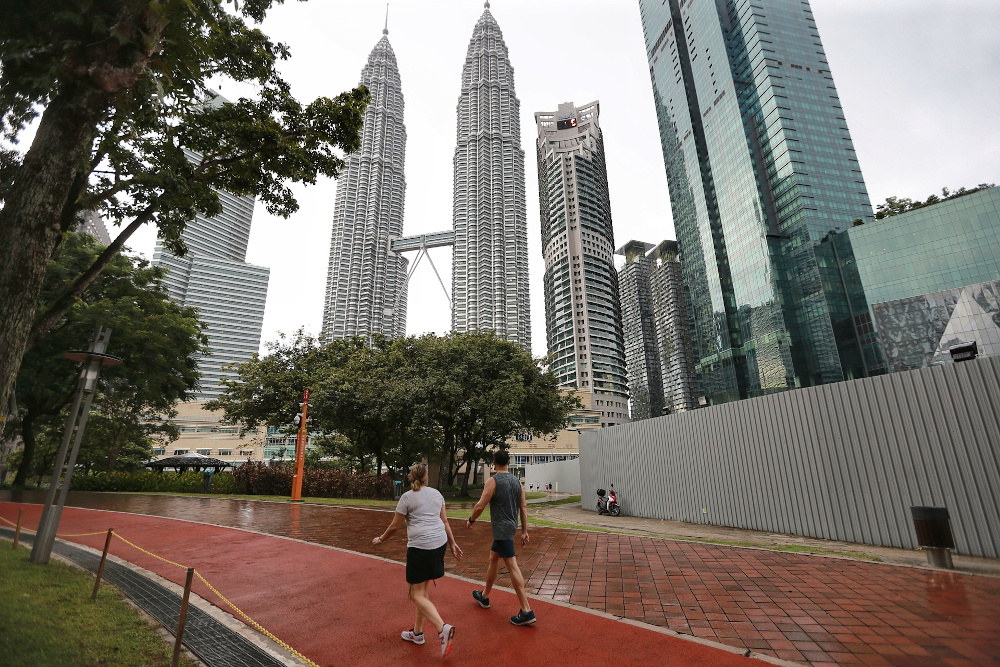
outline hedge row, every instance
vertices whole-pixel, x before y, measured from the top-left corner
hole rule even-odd
[[[201,492],[203,485],[203,476],[201,472],[184,472],[186,473],[143,471],[139,472],[97,472],[89,474],[74,474],[71,484],[72,490],[83,491],[118,492]],[[212,492],[221,494],[234,493],[234,479],[231,473],[213,475]]]
[[[393,494],[393,480],[387,473],[380,476],[352,474],[332,469],[311,468],[304,470],[302,496],[309,497],[371,499],[391,499]],[[248,462],[234,471],[236,493],[259,495],[290,495],[294,470],[290,465],[269,466],[261,462]]]
[[[102,472],[73,475],[72,490],[108,492],[165,492],[198,493],[203,489],[203,475],[199,472]],[[338,470],[311,468],[304,470],[303,497],[374,499],[391,499],[393,494],[393,481],[387,473],[381,476],[349,474]],[[231,494],[290,496],[294,469],[290,466],[269,466],[261,462],[247,462],[231,472],[213,475],[212,493]]]

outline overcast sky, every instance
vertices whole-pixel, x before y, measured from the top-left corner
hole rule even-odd
[[[1000,181],[1000,38],[1000,1],[991,0],[812,0],[812,5],[873,204],[893,195],[922,199],[942,188]],[[600,101],[617,248],[632,238],[655,243],[674,236],[637,0],[493,0],[491,10],[502,30],[515,73],[515,88],[521,103],[522,145],[525,151],[533,345],[536,356],[546,352],[533,112],[555,110],[559,103]],[[473,0],[394,0],[389,7],[389,36],[401,73],[407,133],[405,235],[451,229],[452,168],[460,78],[468,43],[484,4]],[[330,180],[297,191],[301,211],[285,221],[256,207],[247,260],[271,269],[262,343],[302,327],[315,335],[320,331],[336,183]],[[293,57],[281,67],[299,99],[333,96],[358,84],[361,71],[384,26],[385,4],[376,0],[315,0],[305,3],[290,1],[274,10],[262,29],[291,47]],[[407,334],[449,331],[449,306],[429,264],[423,261],[410,283]],[[450,292],[451,249],[432,249],[431,256]],[[143,229],[128,244],[151,257],[155,230]],[[221,93],[231,99],[251,92],[223,84]]]

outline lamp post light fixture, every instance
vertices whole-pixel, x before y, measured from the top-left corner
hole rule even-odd
[[[55,466],[29,560],[36,564],[48,564],[61,515],[68,493],[80,446],[102,366],[121,365],[121,358],[105,354],[112,329],[99,326],[88,351],[74,351],[63,353],[65,358],[83,364],[77,390],[70,411],[65,433],[56,457]],[[73,443],[67,464],[66,456],[71,438]]]

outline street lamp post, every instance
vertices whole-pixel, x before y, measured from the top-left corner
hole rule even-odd
[[[88,352],[66,352],[63,356],[72,361],[83,362],[78,387],[70,412],[64,437],[57,453],[54,471],[46,497],[39,526],[35,538],[30,558],[34,564],[48,564],[61,515],[68,493],[79,449],[102,366],[119,365],[122,359],[105,354],[112,329],[99,326]],[[71,438],[73,444],[67,464],[66,456]],[[84,407],[81,414],[80,407],[82,402]],[[58,493],[58,503],[54,504]]]

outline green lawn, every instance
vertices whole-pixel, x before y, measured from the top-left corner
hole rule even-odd
[[[128,605],[116,588],[102,584],[96,603],[90,600],[94,579],[92,575],[69,567],[54,560],[44,567],[30,564],[28,548],[13,550],[10,542],[0,540],[0,664],[22,667],[48,667],[57,665],[68,667],[114,666],[129,667],[164,666],[171,664],[173,649],[134,608]],[[181,663],[187,667],[194,667],[195,663],[182,657]]]

